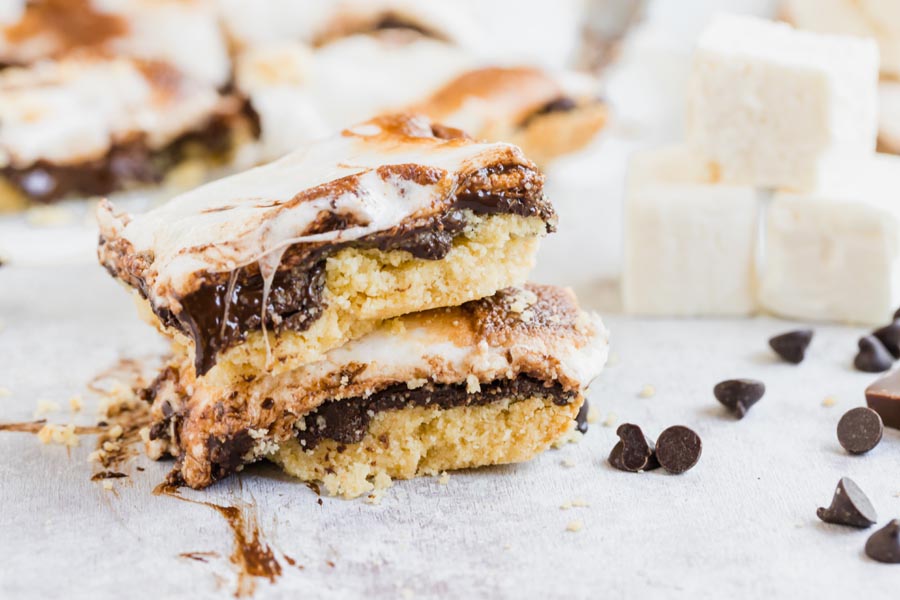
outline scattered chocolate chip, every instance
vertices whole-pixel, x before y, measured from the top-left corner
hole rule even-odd
[[[866,389],[866,398],[868,406],[879,414],[885,426],[900,429],[900,369],[877,380]]]
[[[896,360],[900,357],[900,320],[895,320],[892,323],[876,330],[872,334],[881,341],[884,346]]]
[[[854,366],[860,371],[876,373],[885,371],[891,368],[894,359],[879,339],[873,335],[868,335],[860,339],[858,343],[859,351],[854,360]]]
[[[814,331],[810,329],[804,329],[787,332],[776,336],[769,340],[769,345],[780,357],[786,361],[794,364],[798,364],[804,360],[806,350],[812,339]]]
[[[849,478],[842,477],[837,486],[831,504],[828,508],[819,507],[816,514],[821,520],[830,523],[844,525],[860,528],[866,528],[877,523],[877,516],[874,508],[865,493]]]
[[[877,446],[883,436],[883,425],[882,420],[878,413],[870,408],[864,407],[857,407],[846,412],[839,421],[837,428],[838,441],[844,449],[853,454],[863,454]]]
[[[896,564],[900,563],[900,520],[894,519],[883,528],[873,533],[866,542],[865,549],[867,556],[879,562]]]
[[[585,399],[576,416],[576,429],[583,434],[587,433],[588,429],[588,423],[587,419],[589,410],[589,402]]]
[[[619,426],[616,432],[620,440],[613,448],[608,459],[609,463],[614,467],[620,470],[632,472],[651,470],[659,467],[654,456],[654,446],[645,436],[639,426],[628,423]]]
[[[694,431],[684,426],[678,425],[667,428],[661,433],[657,440],[656,449],[656,457],[660,465],[670,473],[679,474],[691,469],[699,460],[702,450],[702,440]]]
[[[720,382],[714,388],[714,394],[717,400],[726,407],[740,419],[744,417],[749,408],[761,399],[765,392],[765,386],[763,382],[751,379],[734,379]]]

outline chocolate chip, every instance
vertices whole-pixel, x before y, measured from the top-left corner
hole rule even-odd
[[[868,406],[877,412],[882,419],[884,426],[900,429],[900,369],[877,380],[866,389],[866,398]]]
[[[857,407],[846,412],[839,421],[837,428],[838,441],[844,449],[853,454],[863,454],[877,446],[883,436],[883,421],[877,412],[867,407]]]
[[[896,320],[900,319],[900,308],[898,308],[893,315],[893,319]]]
[[[588,423],[587,418],[589,410],[589,402],[585,399],[576,416],[576,429],[583,434],[587,433],[588,429]]]
[[[744,417],[749,408],[761,399],[765,392],[765,386],[763,382],[751,379],[734,379],[720,382],[714,388],[714,394],[717,400],[726,407],[740,419]]]
[[[769,345],[780,357],[786,361],[794,364],[798,364],[804,360],[806,350],[812,339],[814,331],[810,329],[804,329],[787,332],[776,336],[769,340]]]
[[[699,436],[692,430],[684,426],[678,425],[667,428],[661,433],[657,440],[656,449],[656,456],[659,464],[669,472],[675,474],[680,474],[692,468],[699,460],[702,450],[702,442]]]
[[[900,320],[896,320],[890,324],[876,330],[872,334],[881,341],[884,346],[896,360],[900,357]]]
[[[655,469],[659,466],[655,459],[653,444],[644,435],[639,426],[628,423],[619,426],[616,432],[621,440],[613,448],[607,461],[614,467],[624,471],[635,472]]]
[[[866,528],[877,523],[877,516],[874,508],[865,493],[849,478],[842,477],[837,486],[831,504],[828,508],[819,507],[816,514],[821,520],[830,523],[844,525],[860,528]]]
[[[854,360],[854,365],[859,371],[878,373],[890,369],[893,364],[893,358],[879,339],[873,335],[869,335],[860,339],[858,343],[859,351]]]
[[[900,563],[900,520],[894,519],[883,528],[873,533],[866,542],[865,549],[867,556],[879,562],[896,564]]]

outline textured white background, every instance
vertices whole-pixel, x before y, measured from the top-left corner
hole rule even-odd
[[[704,453],[697,467],[682,476],[622,473],[607,467],[604,459],[615,439],[614,429],[595,424],[581,443],[548,453],[529,464],[453,474],[446,486],[433,479],[397,483],[379,506],[326,498],[322,507],[306,486],[283,479],[273,467],[257,467],[194,496],[229,505],[240,499],[254,505],[267,540],[306,567],[303,571],[285,565],[285,575],[273,586],[261,581],[256,597],[359,597],[502,597],[880,598],[895,589],[900,567],[871,562],[861,552],[868,533],[818,522],[815,507],[828,502],[840,475],[852,476],[871,497],[882,523],[900,513],[900,432],[888,431],[881,445],[865,457],[846,456],[835,440],[834,427],[843,411],[863,402],[863,389],[872,378],[849,368],[859,329],[820,326],[806,362],[797,367],[772,361],[765,339],[791,325],[774,319],[685,321],[639,320],[609,314],[616,363],[596,383],[589,397],[604,415],[641,424],[652,437],[670,424],[688,424],[704,437]],[[224,521],[212,509],[149,493],[170,466],[138,459],[148,470],[116,483],[117,496],[90,482],[89,439],[69,457],[61,446],[41,446],[33,435],[0,432],[0,597],[172,597],[190,592],[196,598],[230,597],[234,576],[227,560],[233,539]],[[127,295],[97,267],[0,269],[0,383],[14,392],[0,401],[0,421],[29,420],[39,398],[64,402],[92,376],[122,356],[139,356],[163,349],[158,337],[136,318]],[[767,395],[742,422],[726,416],[712,397],[711,387],[722,378],[758,377],[768,384]],[[189,551],[217,551],[222,558],[205,564],[177,557]],[[559,505],[580,497],[591,506],[561,511]],[[652,399],[638,396],[645,383],[657,387]],[[565,529],[576,518],[585,525],[577,534]],[[824,408],[821,401],[833,394],[838,406]]]
[[[837,444],[833,430],[842,412],[863,402],[863,389],[873,379],[849,368],[860,329],[819,326],[807,362],[797,367],[775,362],[767,350],[766,338],[794,325],[772,319],[684,321],[633,319],[616,315],[615,289],[600,282],[618,274],[623,169],[628,153],[635,147],[678,138],[683,82],[692,39],[709,10],[747,8],[763,13],[773,9],[769,0],[662,0],[628,45],[606,85],[617,119],[589,152],[557,163],[547,184],[561,215],[560,233],[546,241],[534,280],[574,285],[585,305],[603,310],[613,334],[613,363],[595,384],[590,397],[603,416],[639,423],[651,437],[673,423],[689,424],[704,437],[704,455],[695,469],[681,476],[621,473],[606,466],[605,457],[615,440],[614,429],[596,424],[580,444],[549,452],[529,464],[453,474],[446,486],[432,479],[396,483],[379,506],[325,498],[321,507],[312,491],[260,465],[192,497],[227,505],[245,501],[252,505],[268,542],[306,567],[301,571],[282,562],[285,575],[273,586],[259,582],[258,598],[453,597],[488,598],[876,598],[895,596],[900,567],[870,562],[861,551],[869,533],[823,524],[814,516],[816,507],[829,502],[838,478],[848,474],[870,495],[882,523],[900,515],[900,432],[887,431],[883,443],[866,457],[847,456]],[[150,494],[170,465],[137,459],[147,471],[115,483],[118,496],[89,481],[90,437],[68,457],[62,446],[41,446],[33,435],[0,432],[0,598],[231,597],[235,576],[228,559],[234,539],[223,519],[210,508]],[[14,393],[0,400],[0,422],[30,420],[40,398],[65,404],[93,375],[123,358],[162,352],[165,346],[136,316],[127,295],[92,262],[94,234],[75,208],[69,224],[50,230],[30,227],[20,218],[0,220],[0,250],[15,263],[0,270],[0,384]],[[711,396],[712,385],[729,377],[758,377],[768,384],[768,394],[742,422],[728,417]],[[206,564],[177,557],[180,553],[214,551],[221,557]],[[591,506],[561,510],[560,504],[584,499]],[[90,424],[94,407],[89,401],[80,422]],[[654,398],[638,396],[644,385],[656,386]],[[579,533],[565,531],[574,519],[584,523]],[[821,406],[826,395],[838,398],[834,408]],[[49,417],[62,423],[72,417],[65,412]]]

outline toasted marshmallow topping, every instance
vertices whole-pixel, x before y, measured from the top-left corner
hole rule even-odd
[[[478,143],[464,137],[437,137],[429,120],[402,115],[378,118],[309,145],[272,163],[199,187],[146,214],[132,218],[117,213],[110,203],[102,203],[98,211],[101,233],[100,260],[128,282],[140,286],[154,306],[179,309],[178,299],[197,288],[206,274],[229,273],[240,267],[259,262],[262,273],[274,273],[286,248],[296,244],[332,243],[356,239],[405,224],[411,224],[446,211],[460,185],[475,186],[480,190],[503,192],[516,188],[540,199],[543,177],[517,147],[500,143]],[[321,231],[316,225],[326,216],[341,217],[349,226]],[[491,168],[509,170],[500,180],[501,189],[492,190]]]
[[[168,65],[122,58],[110,59],[73,57],[57,62],[42,62],[26,68],[10,68],[0,72],[0,166],[27,167],[40,160],[56,164],[74,164],[100,158],[117,142],[141,139],[151,148],[160,148],[180,135],[199,127],[226,103],[213,87],[186,79]]]
[[[167,0],[44,0],[25,4],[18,10],[0,10],[0,24],[0,62],[24,66],[43,59],[62,59],[73,53],[89,53],[104,56],[123,56],[168,63],[188,76],[217,87],[225,84],[229,78],[230,66],[225,39],[218,25],[215,4],[210,0],[175,1]]]

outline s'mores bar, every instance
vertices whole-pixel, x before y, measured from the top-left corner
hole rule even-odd
[[[437,121],[465,130],[480,139],[509,141],[521,147],[527,155],[540,164],[544,164],[559,155],[575,151],[585,146],[604,125],[607,118],[607,109],[601,101],[590,93],[590,81],[573,79],[567,80],[542,69],[523,67],[488,67],[468,71],[451,80],[423,101],[413,105],[412,110],[424,114]]]
[[[225,159],[241,130],[250,138],[253,129],[242,102],[233,96],[221,95],[215,86],[189,78],[169,64],[122,57],[100,58],[80,55],[23,67],[11,67],[0,71],[0,183],[33,201],[48,202],[67,196],[103,195],[140,184],[161,182],[172,169],[190,158]],[[19,201],[9,193],[0,195],[0,207]]]
[[[686,129],[689,145],[719,169],[722,182],[761,187],[783,188],[801,192],[815,189],[826,175],[863,155],[875,153],[877,130],[878,47],[872,40],[849,36],[831,35],[795,30],[787,24],[724,14],[714,19],[701,36],[696,47],[689,87]]]
[[[555,228],[555,215],[543,192],[543,176],[516,146],[475,142],[458,131],[409,114],[376,118],[307,146],[275,162],[202,186],[135,218],[119,212],[109,202],[100,205],[100,260],[110,273],[133,290],[146,317],[174,340],[174,353],[184,359],[207,384],[225,386],[256,379],[263,373],[275,376],[324,359],[327,352],[375,329],[385,320],[411,312],[456,305],[494,294],[497,290],[522,283],[533,264],[540,237]]]
[[[581,312],[571,291],[555,287],[530,285],[502,290],[492,297],[388,320],[365,336],[326,353],[322,359],[276,374],[237,381],[228,387],[212,387],[195,380],[191,363],[175,357],[146,393],[152,404],[153,425],[148,434],[150,456],[172,455],[178,458],[170,482],[201,488],[263,457],[276,461],[288,473],[307,481],[320,482],[328,493],[354,498],[393,478],[404,479],[448,470],[529,460],[573,428],[588,385],[600,372],[607,357],[607,333],[598,316]]]

